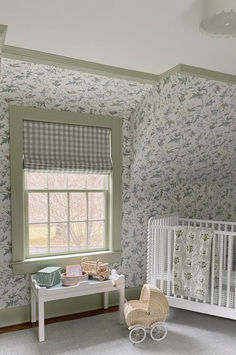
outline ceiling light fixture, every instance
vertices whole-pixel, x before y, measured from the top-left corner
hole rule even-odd
[[[236,37],[236,0],[203,0],[203,17],[202,21],[200,25],[200,29],[204,31],[213,35],[219,36],[230,37]]]

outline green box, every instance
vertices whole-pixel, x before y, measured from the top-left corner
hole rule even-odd
[[[51,266],[40,270],[37,273],[37,281],[40,286],[47,287],[51,287],[59,283],[61,279],[61,275],[60,270],[61,272],[61,267],[55,267]]]

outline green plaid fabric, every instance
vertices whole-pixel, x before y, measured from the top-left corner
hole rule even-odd
[[[111,130],[107,128],[55,123],[24,120],[24,169],[28,171],[35,171],[39,170],[50,171],[61,171],[87,173],[98,173],[104,174],[112,172],[111,149]]]

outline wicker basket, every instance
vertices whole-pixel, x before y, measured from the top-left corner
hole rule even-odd
[[[141,294],[139,300],[134,300],[127,302],[124,306],[124,313],[126,322],[128,327],[139,324],[146,328],[150,328],[154,323],[159,322],[164,322],[169,314],[169,307],[168,302],[164,294],[158,289],[148,284],[145,284],[142,289]]]
[[[83,274],[79,276],[67,276],[66,273],[63,273],[61,276],[62,285],[65,286],[74,286],[78,284],[79,282],[83,281],[88,280],[88,274],[85,272],[83,272]]]
[[[86,257],[82,259],[82,261],[81,265],[84,272],[88,273],[89,276],[97,276],[100,281],[104,281],[104,280],[108,279],[111,274],[111,270],[109,268],[109,264],[104,262],[102,259],[98,259],[97,261],[91,261]]]

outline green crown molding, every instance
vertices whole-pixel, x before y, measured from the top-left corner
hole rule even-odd
[[[7,31],[8,26],[6,25],[0,24],[0,34],[2,38],[2,45],[4,45]]]
[[[179,64],[174,67],[166,71],[159,76],[160,80],[174,74],[180,73],[181,74],[186,74],[204,78],[206,79],[218,81],[222,81],[227,83],[236,84],[236,75],[227,74],[219,72],[188,65],[183,64]]]
[[[176,72],[185,73],[185,74],[194,75],[212,80],[219,81],[228,82],[226,83],[236,84],[236,75],[223,73],[222,72],[212,71],[210,70],[197,67],[183,64],[180,64],[176,67],[172,69],[176,68]]]
[[[114,77],[127,80],[153,84],[158,80],[159,76],[157,75],[125,69],[117,67],[101,64],[58,55],[27,49],[12,46],[4,45],[3,47],[2,56],[6,58],[14,59],[48,65],[74,70],[110,77]]]
[[[13,59],[48,65],[89,73],[127,80],[150,84],[155,84],[162,79],[171,75],[178,73],[183,73],[217,81],[222,81],[227,83],[236,84],[236,75],[227,74],[219,72],[188,65],[182,64],[177,65],[169,70],[166,71],[160,75],[137,71],[91,62],[43,52],[6,45],[3,45],[2,57]],[[6,31],[7,26],[4,26]]]

